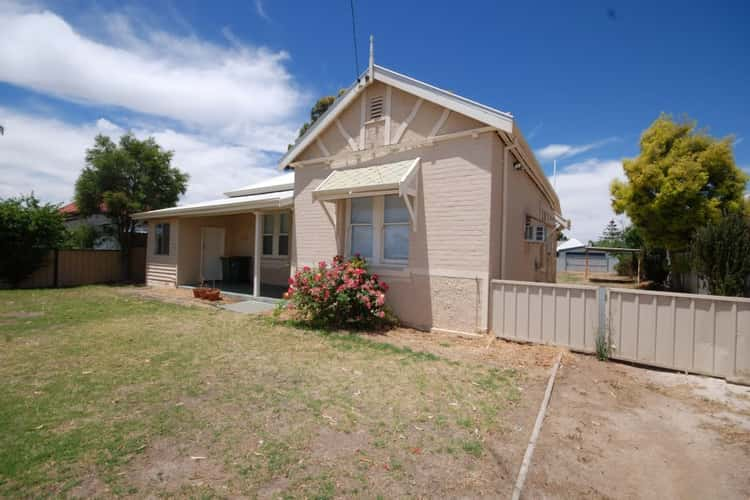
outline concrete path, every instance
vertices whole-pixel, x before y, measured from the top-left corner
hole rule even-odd
[[[277,305],[274,303],[252,300],[248,300],[246,301],[223,305],[221,307],[227,310],[245,314],[257,314],[273,310]]]

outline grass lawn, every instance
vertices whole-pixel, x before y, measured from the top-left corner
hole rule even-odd
[[[500,480],[497,452],[515,425],[509,417],[521,399],[520,373],[471,362],[453,361],[351,334],[310,331],[279,323],[268,317],[245,316],[209,308],[189,307],[148,300],[106,286],[56,290],[0,291],[0,429],[0,496],[114,495],[247,496],[294,498],[426,496],[494,496],[507,493],[512,479]]]

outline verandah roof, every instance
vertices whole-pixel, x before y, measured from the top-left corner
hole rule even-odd
[[[151,219],[178,216],[193,216],[226,215],[243,213],[253,210],[276,209],[293,205],[293,190],[243,196],[239,196],[190,204],[169,208],[138,213],[133,215],[133,219]]]

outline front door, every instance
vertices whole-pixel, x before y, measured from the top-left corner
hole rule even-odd
[[[221,258],[224,253],[224,246],[225,232],[224,228],[203,227],[202,229],[201,276],[202,281],[222,280],[222,265]]]

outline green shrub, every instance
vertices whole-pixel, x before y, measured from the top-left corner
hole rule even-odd
[[[728,215],[715,223],[710,223],[706,226],[697,230],[693,239],[691,247],[692,262],[700,277],[706,281],[711,294],[730,296],[742,296],[746,294],[746,284],[750,269],[750,227],[742,215]]]
[[[47,204],[43,205],[32,195],[0,200],[0,280],[5,280],[14,287],[40,267],[46,254],[52,249],[56,248],[64,241],[65,229],[62,216],[55,205]]]

